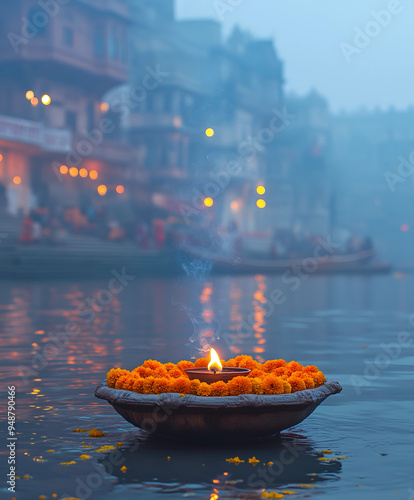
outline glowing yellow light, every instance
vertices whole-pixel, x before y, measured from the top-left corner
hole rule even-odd
[[[36,97],[33,97],[30,102],[31,102],[32,106],[37,106],[39,101],[38,100]]]
[[[106,102],[102,102],[100,105],[100,109],[102,113],[104,113],[108,112],[109,108],[109,104]]]
[[[65,165],[61,165],[60,169],[59,169],[61,174],[63,175],[67,174],[69,170],[67,166]]]
[[[105,185],[102,185],[98,186],[97,190],[99,194],[99,195],[103,196],[106,195],[107,191],[107,187]]]
[[[75,167],[71,167],[69,170],[69,175],[73,177],[79,176],[78,175],[78,169]]]
[[[208,197],[204,199],[204,205],[207,207],[212,207],[214,203],[214,200],[210,197]]]
[[[41,99],[42,103],[46,106],[50,105],[51,101],[51,99],[49,95],[45,94],[46,95],[43,95]]]
[[[15,176],[13,179],[13,183],[17,185],[21,184],[22,181],[20,176]]]
[[[257,190],[257,194],[262,195],[264,195],[266,192],[266,190],[264,186],[258,186],[256,192]]]
[[[95,170],[91,170],[89,173],[89,175],[90,179],[95,180],[98,178],[98,172]]]
[[[26,92],[26,99],[30,101],[31,100],[32,100],[34,96],[34,92],[31,90],[30,90]]]
[[[79,175],[83,178],[89,177],[88,176],[88,172],[85,168],[81,168],[79,171]]]
[[[210,128],[207,128],[205,132],[205,135],[208,137],[213,137],[215,133],[214,129]]]
[[[3,159],[3,156],[4,155],[0,154],[0,163]]]
[[[120,185],[119,184],[116,188],[116,192],[119,194],[123,194],[125,190],[124,186]]]
[[[256,202],[258,208],[262,208],[261,209],[266,207],[266,201],[262,199],[257,200],[257,204]]]
[[[220,361],[220,359],[216,351],[212,348],[210,351],[210,361],[208,365],[208,370],[213,371],[222,371],[222,365]]]

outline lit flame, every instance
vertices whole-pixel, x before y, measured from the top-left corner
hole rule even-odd
[[[223,368],[218,355],[216,351],[212,348],[210,352],[210,361],[208,365],[208,370],[214,372],[219,371],[221,372]]]

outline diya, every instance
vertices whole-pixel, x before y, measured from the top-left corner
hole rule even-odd
[[[188,376],[190,380],[200,380],[200,382],[204,382],[210,384],[220,381],[228,382],[230,380],[238,376],[247,376],[251,371],[250,369],[237,367],[223,367],[217,352],[213,349],[210,350],[210,361],[207,368],[196,368],[186,369],[185,372]]]
[[[195,363],[182,361],[175,365],[171,363],[163,364],[150,359],[132,371],[114,369],[108,372],[107,380],[98,385],[95,391],[96,397],[107,401],[127,421],[151,435],[177,439],[217,439],[222,440],[255,439],[269,437],[298,424],[306,418],[329,396],[341,392],[342,388],[338,381],[329,380],[314,366],[304,367],[295,361],[273,360],[260,365],[249,356],[239,356],[222,366],[218,354],[212,351],[209,364],[203,357]]]

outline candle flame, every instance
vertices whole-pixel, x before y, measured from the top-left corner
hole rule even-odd
[[[212,371],[214,372],[219,371],[221,372],[223,368],[218,355],[216,351],[212,348],[210,352],[210,361],[208,365],[208,370]]]

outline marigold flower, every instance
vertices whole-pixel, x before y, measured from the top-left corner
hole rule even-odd
[[[187,369],[194,368],[194,363],[190,361],[182,360],[176,364],[177,368],[183,372]]]
[[[242,368],[246,368],[252,370],[256,369],[257,367],[257,363],[251,356],[247,356],[245,357],[239,361],[238,366]]]
[[[211,391],[211,396],[216,397],[224,397],[229,395],[229,390],[227,384],[223,381],[219,381],[210,385]]]
[[[165,377],[160,377],[162,378],[156,378],[154,382],[152,387],[152,391],[156,394],[166,393],[171,392],[171,388],[170,379],[169,379]]]
[[[137,378],[131,375],[129,376],[127,376],[125,382],[124,380],[123,387],[121,387],[125,390],[131,391],[133,390],[133,386],[136,379]]]
[[[123,385],[126,380],[127,380],[128,376],[129,375],[124,375],[120,377],[116,380],[115,387],[117,389],[123,389]]]
[[[179,378],[184,376],[183,372],[177,368],[174,368],[168,372],[168,375],[172,378]]]
[[[139,377],[135,379],[132,389],[133,392],[139,393],[143,393],[143,386],[145,379],[140,377]]]
[[[251,393],[252,389],[252,385],[251,378],[239,376],[232,379],[227,383],[230,395],[235,396],[242,394],[247,394]]]
[[[263,366],[263,370],[268,373],[274,372],[277,368],[282,368],[286,366],[288,364],[283,359],[280,359],[276,360],[269,360],[265,362]]]
[[[170,389],[172,393],[173,392],[181,394],[189,394],[191,389],[191,381],[186,377],[182,376],[180,377],[172,380],[170,385]]]
[[[162,363],[156,360],[148,359],[150,360],[147,360],[141,365],[146,368],[151,368],[149,369],[154,370],[162,366]]]
[[[153,392],[153,385],[156,379],[154,377],[150,376],[150,377],[145,378],[143,385],[143,393],[146,394],[152,394]]]
[[[227,367],[235,367],[237,366],[236,362],[234,358],[232,358],[230,359],[226,361],[225,360],[224,366]]]
[[[202,384],[201,382],[197,390],[197,395],[206,397],[210,396],[211,392],[211,390],[210,385],[204,382]]]
[[[203,368],[203,367],[207,368],[209,363],[209,360],[206,358],[199,358],[195,361],[194,366],[198,368]]]
[[[161,378],[168,377],[169,375],[167,371],[163,365],[153,370],[151,370],[151,374],[150,375],[155,377],[156,378]]]
[[[304,367],[303,366],[303,365],[295,361],[291,361],[286,365],[293,371],[302,371]]]
[[[277,367],[279,368],[275,368],[272,372],[273,375],[280,377],[285,377],[286,367]]]
[[[199,379],[195,379],[190,381],[190,393],[194,395],[196,395],[199,387],[201,383]]]
[[[326,379],[324,375],[321,371],[319,371],[315,373],[312,373],[312,377],[314,381],[315,385],[315,387],[318,387],[326,382]]]
[[[152,369],[148,367],[140,366],[141,367],[137,367],[134,371],[134,373],[143,378],[145,378],[151,376],[152,376],[153,371]]]
[[[108,387],[114,388],[117,380],[122,376],[127,375],[129,375],[129,371],[118,368],[114,369],[111,369],[107,374],[107,383]]]
[[[299,391],[305,390],[306,388],[305,381],[304,383],[303,379],[296,376],[291,376],[288,380],[291,386],[291,389],[292,393]]]
[[[311,372],[317,373],[319,371],[317,367],[314,365],[306,365],[308,366],[304,367],[303,371],[308,373]]]
[[[251,370],[251,371],[247,376],[250,378],[261,378],[267,375],[265,372],[256,368],[256,369]]]
[[[264,394],[264,388],[263,381],[262,379],[257,377],[258,378],[255,378],[251,379],[252,383],[252,393],[255,394],[260,395]]]
[[[171,370],[176,368],[176,365],[173,363],[169,362],[169,363],[164,364],[164,366],[167,371],[167,372],[171,371]]]
[[[263,381],[263,386],[266,394],[268,395],[283,394],[284,390],[283,380],[279,377],[277,377],[273,375],[268,375]]]
[[[292,392],[292,388],[289,382],[288,382],[284,380],[283,379],[284,394],[290,394]]]
[[[315,387],[315,383],[313,379],[310,377],[302,376],[302,378],[305,384],[307,390],[308,389],[313,389]]]

